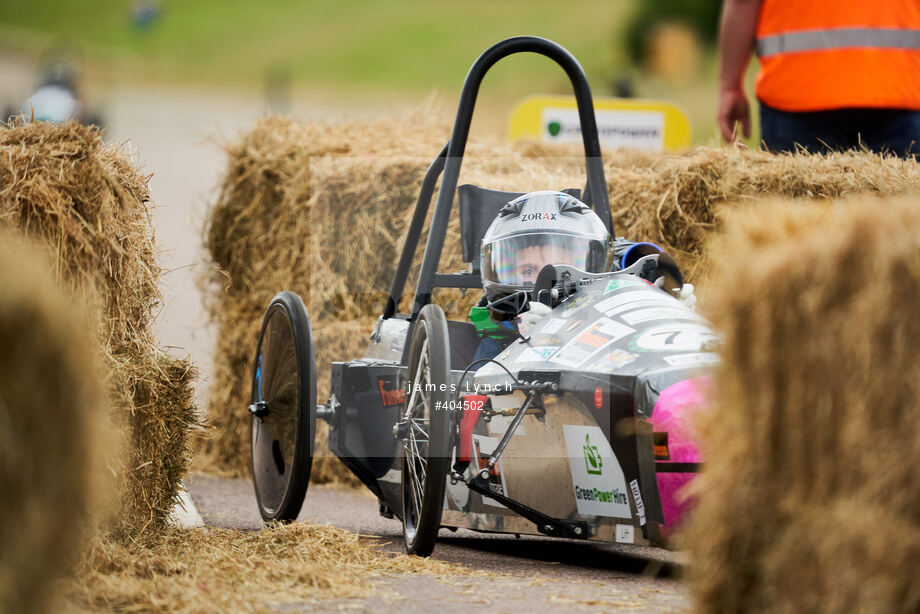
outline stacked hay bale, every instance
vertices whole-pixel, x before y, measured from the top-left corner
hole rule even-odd
[[[95,332],[106,373],[106,383],[114,414],[127,434],[127,455],[120,469],[121,512],[115,535],[132,539],[154,534],[163,527],[176,500],[178,485],[188,466],[187,431],[196,421],[190,393],[195,372],[188,360],[172,358],[155,345],[152,330],[153,313],[159,302],[158,278],[160,273],[148,206],[147,177],[141,176],[120,149],[104,147],[100,131],[75,124],[53,125],[40,123],[2,127],[0,136],[0,226],[14,229],[40,242],[49,256],[56,280],[75,300],[94,308],[97,325]]]
[[[52,280],[50,266],[39,249],[4,231],[0,236],[0,428],[0,606],[2,612],[48,612],[54,581],[70,572],[88,532],[91,512],[99,512],[98,501],[105,493],[98,480],[104,456],[100,454],[108,441],[106,412],[95,341],[87,329],[87,322]]]
[[[777,611],[800,612],[915,612],[920,610],[920,589],[915,576],[920,564],[920,332],[920,210],[915,199],[876,200],[863,198],[821,207],[792,204],[763,205],[732,220],[718,249],[710,299],[712,321],[724,333],[723,366],[716,376],[715,405],[699,426],[706,467],[696,486],[702,495],[685,537],[693,558],[689,568],[698,612]]]
[[[248,474],[248,424],[245,411],[249,395],[249,373],[262,312],[275,293],[285,288],[300,293],[308,304],[317,349],[320,402],[327,398],[329,362],[362,356],[373,320],[381,313],[424,172],[449,135],[449,126],[429,120],[425,112],[380,123],[302,124],[279,118],[266,118],[228,150],[230,163],[219,200],[212,208],[207,224],[207,248],[221,273],[207,284],[219,338],[208,416],[215,429],[204,447],[204,466],[237,474]],[[683,155],[616,154],[607,158],[606,171],[615,228],[620,235],[658,242],[672,252],[693,281],[701,280],[709,267],[703,247],[709,235],[718,228],[721,205],[743,203],[764,193],[818,199],[865,192],[892,194],[905,192],[920,181],[920,170],[913,162],[856,153],[821,156],[772,156],[758,152],[701,148]],[[584,160],[579,148],[557,149],[531,142],[517,147],[475,142],[469,145],[459,181],[497,189],[524,191],[584,186]],[[457,219],[453,219],[440,263],[443,271],[462,270]],[[479,298],[445,291],[436,298],[451,318],[465,319],[468,305]],[[337,470],[330,476],[320,462],[314,470],[323,479],[346,474]],[[412,291],[418,261],[406,289]]]

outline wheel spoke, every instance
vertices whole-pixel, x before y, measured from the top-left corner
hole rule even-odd
[[[422,480],[425,476],[427,471],[427,460],[420,450],[419,451],[418,442],[412,437],[413,450],[416,458],[419,462],[419,467],[422,471]]]
[[[424,436],[423,442],[427,443],[429,439],[429,435],[427,431],[420,426],[418,420],[410,420],[409,424],[411,427],[413,433],[418,433]]]
[[[416,466],[413,474],[413,489],[416,494],[416,500],[417,504],[416,506],[418,514],[421,515],[423,496],[423,478],[419,475],[418,466]]]
[[[420,382],[416,382],[408,381],[411,388],[409,401],[407,404],[404,418],[408,419],[411,415],[415,407],[416,396],[419,391],[423,390],[424,387],[420,385]],[[427,361],[427,354],[428,340],[426,336],[421,349],[421,356],[420,360],[424,360]],[[415,372],[419,372],[418,368]]]
[[[421,459],[422,457],[418,444],[418,442],[414,435],[414,433],[410,432],[409,439],[411,444],[411,448],[412,452],[417,459]]]
[[[413,515],[417,518],[420,511],[420,501],[415,486],[417,480],[415,475],[416,471],[413,459],[413,454],[408,450],[408,441],[404,446],[404,463],[406,463],[406,470],[409,474],[409,479],[410,485]]]

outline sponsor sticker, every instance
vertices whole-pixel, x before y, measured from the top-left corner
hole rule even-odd
[[[636,292],[628,294],[640,297],[638,299],[630,297],[630,301],[623,303],[619,303],[602,310],[606,315],[613,316],[617,314],[642,308],[674,307],[673,299],[666,295],[662,294],[642,292]]]
[[[535,344],[541,346],[559,346],[564,342],[561,336],[542,334],[537,334],[530,340]]]
[[[698,320],[701,318],[695,312],[682,308],[666,308],[659,307],[653,308],[638,309],[618,316],[628,324],[634,326],[638,324],[650,321],[666,319],[678,320],[685,319]]]
[[[583,322],[582,320],[577,320],[573,322],[566,328],[565,332],[570,332],[574,330],[580,326]]]
[[[632,525],[617,524],[615,538],[617,543],[635,543],[634,528]]]
[[[633,287],[630,291],[618,292],[596,303],[595,308],[600,311],[605,312],[626,304],[633,303],[640,301],[653,300],[668,297],[664,295],[656,292],[649,292],[638,290]]]
[[[598,352],[608,345],[634,332],[633,328],[606,318],[601,318],[563,346],[552,356],[551,361],[565,366],[578,367],[594,354]]]
[[[699,351],[708,343],[719,340],[718,335],[704,325],[691,323],[676,323],[657,326],[648,329],[631,342],[633,349],[656,351]]]
[[[405,389],[396,387],[389,377],[377,377],[377,383],[382,407],[402,406],[405,401]]]
[[[616,457],[601,429],[597,426],[563,425],[563,429],[576,500],[578,514],[624,518],[631,517],[624,474]]]
[[[684,366],[701,365],[716,364],[720,362],[720,356],[716,353],[707,353],[690,353],[667,356],[663,358],[670,366]]]
[[[624,287],[635,286],[647,286],[651,285],[644,281],[629,277],[614,279],[609,280],[605,288],[604,293],[609,293]]]
[[[567,318],[586,307],[589,306],[594,298],[592,295],[583,295],[568,299],[563,310],[562,315],[563,317]]]
[[[515,359],[514,363],[529,362],[540,362],[548,360],[559,347],[560,346],[537,346],[535,347],[528,347]]]
[[[601,371],[608,372],[612,372],[625,366],[633,362],[639,358],[639,355],[624,351],[619,349],[616,349],[601,358],[596,368]]]
[[[565,325],[567,321],[561,318],[552,317],[544,323],[540,331],[541,333],[551,335],[557,332]]]
[[[636,479],[631,481],[629,486],[633,496],[640,522],[640,526],[644,526],[646,523],[646,518],[644,504],[638,482]]]

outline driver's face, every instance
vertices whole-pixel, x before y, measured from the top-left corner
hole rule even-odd
[[[571,256],[571,251],[554,246],[543,246],[533,246],[522,249],[518,259],[518,265],[515,271],[517,278],[525,284],[534,284],[539,273],[546,264],[570,264]]]

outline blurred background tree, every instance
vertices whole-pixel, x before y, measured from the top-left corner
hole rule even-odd
[[[624,31],[623,45],[627,57],[633,65],[641,66],[651,74],[669,80],[691,79],[698,71],[702,56],[712,51],[717,39],[721,0],[655,0],[637,3]]]

